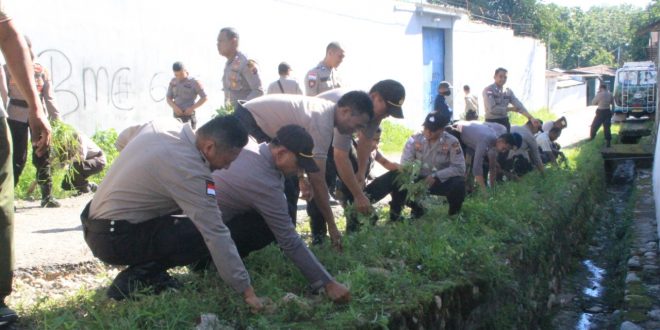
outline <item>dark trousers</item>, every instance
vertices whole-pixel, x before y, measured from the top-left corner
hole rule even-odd
[[[465,115],[465,120],[467,121],[471,121],[478,120],[478,116],[476,111],[472,110],[468,110]]]
[[[264,218],[257,211],[251,211],[234,216],[225,223],[230,230],[232,238],[242,259],[247,257],[250,253],[264,248],[275,241],[275,237],[273,233],[266,223]]]
[[[71,178],[63,180],[62,185],[62,189],[67,190],[71,190],[73,189],[86,191],[89,184],[88,177],[89,177],[102,171],[106,165],[106,160],[102,150],[97,156],[80,162],[74,162],[72,166],[74,170]]]
[[[173,117],[184,123],[190,122],[192,128],[195,129],[196,129],[197,120],[196,119],[195,113],[191,114],[193,115],[187,116],[176,116],[176,115]]]
[[[13,159],[14,181],[14,187],[18,182],[26,163],[29,139],[29,124],[9,119],[8,122],[13,142],[14,150]],[[48,151],[44,153],[41,157],[37,156],[33,148],[32,161],[37,171],[37,181],[40,187],[42,195],[42,199],[50,198],[52,194],[52,188],[51,165]]]
[[[531,163],[528,159],[521,155],[516,155],[509,159],[507,154],[498,154],[498,161],[503,169],[506,171],[513,172],[518,176],[522,176],[532,171],[533,167]]]
[[[271,138],[259,127],[251,113],[238,102],[235,107],[234,114],[239,121],[247,131],[249,135],[253,137],[259,143],[270,142]],[[296,223],[297,215],[297,204],[300,193],[297,176],[286,177],[284,185],[285,187],[284,192],[287,200],[289,213],[295,226]]]
[[[510,132],[511,125],[508,117],[506,117],[504,118],[487,119],[484,121],[489,122],[498,123],[506,127],[508,133],[509,132]]]
[[[209,253],[202,236],[190,219],[168,215],[153,219],[137,224],[131,224],[123,220],[114,221],[99,219],[88,219],[91,201],[86,207],[81,215],[84,237],[94,256],[109,264],[118,265],[139,266],[149,264],[149,271],[155,273],[161,272],[173,267],[187,265],[209,257]]]
[[[7,124],[6,118],[0,118],[0,303],[11,293],[12,289],[13,271],[14,262],[13,253],[13,241],[14,195],[11,136]]]
[[[591,126],[590,135],[591,139],[595,138],[596,135],[602,124],[604,130],[605,140],[609,142],[611,139],[611,126],[612,112],[608,109],[597,109],[596,113]]]
[[[327,224],[315,202],[313,199],[307,203],[306,211],[310,219],[310,227],[312,236],[315,243],[320,243],[325,237],[327,233]],[[334,193],[337,183],[337,172],[334,160],[334,149],[330,147],[326,164],[325,180],[330,192]]]

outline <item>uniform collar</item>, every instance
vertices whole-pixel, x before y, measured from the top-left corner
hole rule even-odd
[[[242,53],[239,51],[237,51],[235,55],[235,56],[230,59],[227,60],[226,65],[227,66],[228,66],[234,62],[235,60],[239,58]]]
[[[332,69],[325,65],[323,61],[322,61],[318,64],[317,68],[322,69],[327,71],[331,71]]]

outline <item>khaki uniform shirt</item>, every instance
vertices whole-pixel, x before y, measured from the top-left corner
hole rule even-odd
[[[310,70],[308,72],[305,78],[306,96],[315,96],[319,94],[332,89],[341,87],[342,85],[341,79],[336,69],[326,67],[321,61],[317,66]]]
[[[594,98],[592,102],[593,105],[597,105],[597,109],[601,110],[611,110],[611,106],[614,106],[614,99],[612,95],[609,91],[605,90],[607,91],[599,91]]]
[[[195,104],[197,97],[204,98],[207,96],[200,82],[194,78],[187,77],[179,81],[176,77],[172,79],[167,90],[167,98],[172,100],[183,112]]]
[[[34,67],[34,74],[37,91],[50,120],[55,120],[60,119],[60,115],[54,101],[53,90],[50,77],[49,72],[46,68],[35,62]],[[9,119],[25,123],[28,121],[28,109],[24,107],[8,104],[7,109]],[[13,79],[6,65],[5,66],[5,72],[8,82],[7,86],[9,99],[25,100],[25,98],[19,89],[17,84]]]
[[[509,159],[516,155],[521,155],[527,159],[532,161],[533,164],[539,166],[543,165],[540,155],[539,149],[534,135],[530,129],[527,125],[521,126],[511,126],[511,133],[517,133],[521,135],[522,139],[522,143],[521,147],[516,150],[511,150],[509,153]]]
[[[223,90],[225,94],[225,102],[230,103],[235,105],[238,100],[250,100],[263,95],[263,90],[257,67],[256,62],[252,60],[248,60],[244,53],[238,52],[234,58],[226,62],[223,78]]]
[[[352,135],[348,134],[342,134],[335,128],[332,146],[335,148],[345,151],[350,152],[352,145]],[[316,97],[331,101],[336,104],[340,98],[351,90],[344,88],[337,88],[335,89],[329,90],[318,95]],[[371,139],[377,131],[382,121],[374,118],[367,123],[366,127],[361,132]]]
[[[267,143],[258,144],[251,141],[243,150],[228,170],[214,171],[213,176],[215,182],[217,202],[223,214],[223,220],[228,221],[240,214],[250,211],[256,211],[261,215],[272,232],[278,244],[286,256],[290,258],[311,284],[314,289],[319,288],[333,279],[305,244],[297,232],[289,214],[286,198],[283,193],[284,187],[284,175],[276,168],[270,148]],[[239,221],[240,218],[232,221]]]
[[[293,79],[280,77],[278,80],[270,84],[267,91],[267,94],[293,94],[302,95],[303,93],[297,81]]]
[[[512,104],[515,108],[517,112],[527,111],[523,104],[521,103],[510,89],[506,87],[500,89],[496,84],[492,84],[484,89],[483,94],[485,109],[485,119],[495,119],[506,118],[509,104]]]
[[[250,278],[231,238],[229,230],[223,223],[221,213],[218,208],[209,165],[195,145],[196,135],[189,124],[183,124],[174,119],[165,119],[152,122],[143,127],[117,158],[98,189],[91,203],[89,218],[93,221],[116,220],[137,224],[182,210],[196,226],[204,239],[222,279],[232,286],[238,292],[242,292],[250,286]]]
[[[401,159],[401,164],[405,164],[417,160],[421,161],[422,165],[420,172],[422,176],[434,175],[441,183],[453,177],[465,175],[466,167],[464,156],[458,139],[446,132],[441,135],[438,140],[431,142],[426,139],[421,132],[411,136],[407,141]]]
[[[315,159],[327,159],[327,154],[332,142],[334,128],[335,104],[326,100],[299,95],[278,94],[264,96],[245,103],[243,106],[251,113],[260,129],[270,137],[274,138],[278,130],[285,125],[294,124],[301,126],[310,134],[314,142],[313,154]]]
[[[100,153],[103,159],[105,161],[105,157],[102,153],[102,149],[91,139],[86,135],[80,132],[77,132],[78,141],[79,143],[78,156],[81,161],[98,157]]]
[[[462,122],[458,124],[458,128],[461,133],[461,141],[474,152],[472,171],[474,176],[483,176],[483,162],[485,157],[488,157],[489,165],[497,164],[497,151],[495,147],[498,136],[502,134],[506,133],[506,128],[502,125],[494,123]]]
[[[465,96],[465,111],[466,115],[469,111],[474,111],[477,115],[478,117],[479,113],[479,108],[478,99],[477,95],[472,94],[468,94],[470,95]]]

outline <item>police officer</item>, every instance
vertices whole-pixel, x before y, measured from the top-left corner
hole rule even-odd
[[[506,170],[513,170],[518,175],[523,175],[532,170],[532,166],[536,167],[542,174],[544,171],[544,167],[536,140],[535,135],[542,131],[540,124],[529,121],[524,125],[518,125],[511,127],[511,133],[518,133],[522,139],[522,143],[520,147],[513,151],[509,152],[507,163]]]
[[[370,98],[366,93],[358,91],[351,91],[342,96],[336,104],[320,98],[286,94],[267,95],[239,105],[236,109],[235,114],[255,139],[260,142],[266,142],[272,140],[281,127],[291,124],[302,126],[312,137],[314,141],[313,157],[321,171],[307,174],[313,191],[313,199],[309,203],[314,203],[318,208],[328,227],[333,246],[337,249],[341,249],[341,235],[336,225],[332,211],[329,204],[329,195],[326,180],[326,166],[328,151],[331,146],[335,127],[342,134],[351,134],[366,127],[367,123],[374,117],[373,104]],[[290,207],[294,209],[297,204],[299,192],[289,183],[286,193]],[[303,179],[301,189],[305,197],[307,188]],[[323,237],[314,237],[316,243],[322,241]],[[314,232],[322,232],[314,229]]]
[[[614,104],[614,99],[612,95],[608,90],[606,84],[600,84],[599,91],[593,99],[592,104],[597,106],[596,114],[591,125],[590,134],[590,140],[594,139],[601,125],[603,126],[606,143],[608,149],[611,145],[611,125],[612,113],[611,109]]]
[[[517,99],[512,90],[505,86],[507,79],[507,70],[503,68],[499,68],[495,70],[494,78],[495,82],[484,89],[483,94],[485,109],[485,120],[488,122],[494,122],[504,125],[509,132],[510,128],[510,123],[508,118],[509,104],[514,106],[514,110],[528,118],[529,120],[536,121],[529,113],[521,102]]]
[[[427,115],[423,124],[423,131],[415,134],[407,140],[401,159],[401,165],[416,161],[420,161],[422,166],[417,181],[425,181],[431,195],[446,196],[449,206],[449,215],[453,215],[459,212],[465,197],[465,160],[461,146],[457,138],[446,132],[445,128],[449,122],[449,117],[439,112],[432,112]],[[391,171],[375,179],[367,186],[366,191],[373,202],[378,201],[390,193],[392,198],[390,205],[390,219],[394,221],[399,220],[403,207],[406,203],[407,191],[401,189],[401,185],[395,181],[400,171]],[[419,200],[410,203],[413,217],[418,218],[424,214],[424,210]]]
[[[28,105],[25,110],[32,135],[33,149],[37,156],[42,156],[49,147],[51,135],[51,129],[43,111],[34,79],[34,68],[29,50],[26,46],[24,39],[16,29],[11,19],[4,10],[4,1],[0,1],[0,48],[5,55],[8,68],[13,74],[15,84],[21,92]],[[17,313],[6,305],[5,298],[12,292],[13,268],[14,264],[13,251],[13,240],[14,196],[13,185],[12,146],[6,119],[7,115],[3,106],[0,110],[0,329],[9,325],[19,319]]]
[[[303,94],[297,81],[290,78],[290,75],[292,70],[289,64],[285,62],[283,62],[278,65],[278,73],[280,77],[277,81],[272,82],[268,87],[267,94],[296,94],[300,95]]]
[[[189,74],[182,62],[175,62],[172,67],[175,76],[171,81],[168,88],[166,97],[168,105],[173,109],[174,117],[185,123],[190,122],[193,129],[196,129],[196,120],[195,111],[207,101],[207,96],[201,84],[197,79],[189,77]],[[199,100],[195,100],[199,97]]]
[[[342,87],[342,82],[337,70],[338,66],[342,63],[345,53],[339,42],[332,42],[327,45],[325,58],[315,67],[309,70],[305,78],[306,95],[311,96],[315,96],[326,91],[336,88]]]
[[[452,133],[459,138],[460,142],[466,147],[467,151],[472,157],[472,174],[479,187],[485,192],[486,186],[485,178],[490,172],[490,186],[493,187],[496,181],[497,175],[500,171],[498,160],[498,153],[506,153],[514,147],[518,147],[522,144],[522,139],[518,133],[509,134],[503,125],[495,123],[480,123],[472,121],[457,122],[452,128]],[[484,160],[488,161],[488,172],[484,171]]]
[[[219,53],[227,59],[225,66],[223,78],[223,90],[225,94],[225,103],[230,104],[235,107],[238,100],[250,100],[264,94],[261,81],[259,75],[256,61],[247,58],[242,52],[238,51],[239,36],[236,30],[230,27],[226,27],[221,29],[217,39],[217,48]]]
[[[106,263],[130,266],[117,275],[107,293],[110,298],[120,300],[131,296],[139,289],[147,287],[157,293],[167,289],[181,287],[180,283],[167,274],[167,270],[173,267],[190,264],[211,255],[221,278],[237,292],[242,293],[246,303],[257,310],[263,308],[263,301],[255,294],[248,274],[225,225],[215,199],[216,191],[210,172],[228,167],[247,143],[247,134],[234,116],[215,117],[195,132],[190,126],[173,119],[165,119],[149,123],[128,143],[114,162],[91,202],[85,208],[81,216],[85,241],[95,256]]]
[[[366,128],[358,132],[357,155],[358,168],[357,172],[353,171],[352,165],[349,159],[352,143],[352,135],[342,134],[335,129],[333,140],[333,152],[334,164],[340,177],[341,185],[350,192],[354,206],[359,213],[368,214],[371,210],[371,202],[363,190],[365,185],[368,159],[372,149],[371,140],[384,118],[391,117],[399,119],[403,118],[403,112],[402,107],[405,100],[405,89],[403,85],[395,80],[388,79],[380,81],[373,85],[369,92],[374,108],[374,118],[367,124]],[[318,211],[313,205],[309,205],[308,210],[311,220],[313,237],[325,237],[325,229],[321,216]],[[316,97],[336,102],[350,90],[343,88],[339,88],[324,92]]]
[[[543,122],[542,129],[543,132],[548,132],[553,128],[557,128],[561,131],[567,127],[567,119],[563,116],[556,120],[548,120]]]
[[[305,129],[297,125],[286,125],[278,130],[274,139],[269,143],[258,144],[253,142],[248,143],[229,169],[213,172],[217,201],[223,216],[223,220],[230,231],[239,253],[243,257],[276,241],[283,252],[297,267],[307,279],[313,290],[323,288],[332,300],[339,303],[350,301],[350,291],[343,285],[334,280],[301,239],[289,215],[287,201],[282,192],[284,188],[283,181],[284,177],[294,175],[303,171],[310,173],[318,172],[319,168],[312,157],[314,145],[313,139]]]
[[[70,166],[74,169],[72,173],[63,180],[61,186],[63,190],[75,190],[80,194],[94,192],[98,189],[96,184],[87,180],[91,176],[100,172],[106,167],[106,158],[102,149],[90,138],[81,132],[76,132],[76,136],[78,143],[78,150],[73,152],[74,157]]]
[[[8,104],[7,110],[9,118],[8,123],[12,135],[14,150],[13,160],[14,168],[14,187],[18,184],[21,175],[27,160],[29,128],[28,119],[28,107],[29,105],[17,83],[13,78],[6,65],[5,70],[7,85]],[[33,147],[33,164],[37,170],[37,180],[42,194],[41,207],[55,208],[60,207],[60,203],[52,196],[52,179],[51,172],[50,153],[47,151],[40,156],[35,153]],[[59,112],[54,102],[53,89],[51,82],[50,75],[47,69],[38,63],[34,63],[34,78],[40,99],[48,113],[49,120],[54,121],[60,119]],[[31,47],[31,43],[29,39],[25,38],[32,60],[35,58]]]
[[[464,119],[467,121],[478,120],[479,116],[479,104],[477,95],[471,93],[469,85],[464,85],[463,90],[464,90],[465,110]]]

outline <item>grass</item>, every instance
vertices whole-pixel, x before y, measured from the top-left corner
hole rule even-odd
[[[479,195],[468,198],[459,217],[448,218],[446,204],[434,205],[423,219],[392,224],[381,221],[375,226],[364,226],[360,232],[344,237],[344,254],[338,255],[327,246],[312,248],[317,257],[337,279],[350,287],[353,297],[352,304],[336,306],[323,297],[310,294],[304,277],[276,246],[271,246],[253,254],[244,261],[258,293],[276,301],[270,312],[253,315],[236,295],[213,272],[201,277],[179,268],[175,275],[185,283],[184,291],[144,297],[138,301],[116,302],[105,299],[104,287],[81,290],[64,299],[45,298],[34,305],[18,305],[26,327],[52,329],[112,329],[141,328],[176,329],[193,327],[202,313],[214,313],[228,326],[253,329],[306,328],[383,328],[407,315],[424,316],[426,306],[433,305],[434,295],[451,294],[467,286],[477,286],[486,300],[480,325],[487,329],[533,328],[534,317],[545,303],[542,299],[549,292],[547,283],[554,272],[562,251],[574,249],[584,231],[582,218],[590,211],[596,197],[603,192],[603,167],[599,151],[603,143],[601,136],[596,141],[566,151],[570,166],[565,169],[548,169],[543,177],[535,172],[516,182],[498,186],[489,195]],[[393,129],[392,138],[384,145],[398,146],[410,133],[384,122],[385,137]],[[293,293],[299,297],[287,302],[281,298],[287,293]],[[462,303],[444,303],[445,311]]]
[[[548,120],[553,120],[557,118],[556,114],[552,113],[546,106],[535,111],[531,112],[531,115],[540,120],[544,122]],[[511,125],[523,125],[527,122],[527,118],[520,114],[516,112],[508,112],[509,117]]]

